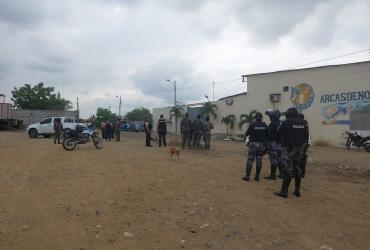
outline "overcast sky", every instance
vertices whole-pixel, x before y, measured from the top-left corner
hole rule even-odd
[[[246,91],[246,86],[240,80],[242,74],[263,72],[284,69],[321,59],[370,48],[370,0],[342,0],[323,1],[309,0],[286,0],[282,1],[268,0],[181,0],[68,0],[0,0],[0,93],[5,93],[9,102],[11,96],[10,91],[25,84],[35,84],[41,81],[61,92],[62,96],[72,101],[74,106],[78,95],[82,115],[87,118],[99,107],[104,107],[118,113],[118,96],[122,96],[124,113],[138,106],[150,108],[173,104],[173,86],[166,79],[177,80],[178,101],[185,103],[193,101],[205,101],[204,94],[212,98],[212,81],[216,81],[215,98]],[[370,53],[358,54],[329,61],[322,64],[334,64],[370,60]]]

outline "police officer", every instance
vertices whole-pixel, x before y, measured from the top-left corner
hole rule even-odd
[[[247,130],[245,135],[249,138],[248,146],[249,146],[247,163],[246,164],[246,176],[241,179],[245,181],[250,181],[250,176],[252,169],[254,160],[256,159],[256,169],[255,180],[259,182],[259,177],[262,166],[262,158],[265,152],[267,142],[268,138],[268,126],[262,121],[263,115],[259,111],[255,115],[255,121],[251,123]]]
[[[190,119],[189,118],[189,114],[187,113],[185,113],[185,117],[181,120],[180,126],[180,130],[182,135],[182,147],[184,150],[185,144],[187,144],[189,149],[191,148],[191,137],[192,123]]]
[[[163,117],[163,113],[162,115],[161,113],[160,118],[159,120],[158,118],[157,129],[159,140],[159,147],[161,147],[163,141],[163,145],[166,146],[166,141],[167,125],[166,121]]]
[[[289,108],[285,114],[287,120],[283,121],[279,128],[278,133],[279,138],[282,144],[282,160],[285,168],[284,173],[283,181],[281,191],[274,194],[284,198],[288,198],[288,189],[292,178],[295,177],[295,190],[293,193],[296,197],[300,197],[300,193],[301,177],[302,175],[300,167],[300,161],[302,157],[303,153],[303,148],[304,144],[308,142],[309,135],[307,123],[302,120],[298,118],[298,111],[294,108]]]
[[[305,143],[303,147],[303,153],[302,158],[300,162],[300,165],[302,176],[300,177],[304,178],[305,176],[305,174],[307,161],[308,154],[307,156],[307,151],[309,147],[309,143]],[[301,112],[299,115],[298,113],[298,118],[304,121],[305,122],[307,127],[308,127],[308,123],[304,118],[304,116]]]
[[[279,141],[278,140],[278,128],[280,125],[280,114],[279,110],[269,110],[264,113],[269,116],[270,120],[269,129],[269,137],[268,152],[271,163],[271,172],[269,176],[264,178],[272,180],[276,180],[276,176],[277,168],[279,168],[279,177],[282,177],[282,173],[281,152],[281,145]]]
[[[206,120],[203,125],[203,136],[205,147],[206,149],[210,149],[211,134],[211,130],[214,128],[212,122],[211,124],[210,119],[208,116],[204,119]]]
[[[54,143],[55,145],[57,140],[58,140],[58,144],[60,144],[60,139],[63,129],[63,125],[61,121],[61,118],[55,118],[54,121]]]
[[[199,148],[200,144],[200,140],[203,133],[203,122],[201,120],[201,116],[198,114],[196,119],[192,122],[192,126],[193,140],[193,147],[195,147],[195,146]]]
[[[146,137],[145,142],[146,140],[146,147],[152,147],[151,142],[151,136],[152,126],[149,118],[146,118],[144,122],[144,129]]]

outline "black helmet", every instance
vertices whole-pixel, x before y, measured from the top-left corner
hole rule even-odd
[[[162,115],[161,113],[160,118],[163,118],[163,114]]]
[[[297,109],[292,107],[293,108],[289,108],[285,113],[285,115],[288,119],[289,118],[297,117],[298,116],[298,112]]]
[[[254,117],[256,120],[262,120],[263,116],[262,113],[258,112],[257,111]]]
[[[279,110],[277,109],[273,109],[271,110],[272,109],[265,111],[265,113],[268,117],[269,115],[270,121],[279,121],[280,117],[280,115],[281,115]]]
[[[300,113],[299,112],[298,117],[299,119],[304,120],[304,114]]]

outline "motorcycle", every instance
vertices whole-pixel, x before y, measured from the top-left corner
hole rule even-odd
[[[70,151],[74,150],[80,144],[84,144],[88,142],[92,141],[94,145],[97,149],[102,149],[103,147],[101,138],[99,137],[97,132],[90,128],[84,128],[77,126],[75,131],[70,131],[63,141],[63,146],[65,150]]]
[[[348,136],[347,140],[346,145],[347,150],[350,150],[351,146],[362,147],[368,152],[370,152],[370,136],[364,137],[363,137],[358,133],[356,132],[352,133],[348,131],[347,132]]]

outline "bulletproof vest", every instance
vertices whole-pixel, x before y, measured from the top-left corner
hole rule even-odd
[[[249,138],[250,142],[264,142],[268,140],[268,127],[265,122],[259,121],[255,121],[257,122],[253,122],[248,129],[247,133],[249,133]]]
[[[194,131],[197,131],[202,130],[202,123],[200,119],[196,119],[193,121],[193,125],[192,127]]]
[[[298,118],[290,118],[286,120],[281,124],[280,129],[282,132],[281,136],[282,138],[282,143],[286,145],[286,146],[295,147],[300,147],[307,143],[308,137],[308,126],[307,122]]]
[[[166,129],[166,120],[162,118],[161,117],[158,121],[158,130],[163,131],[167,130]]]
[[[181,128],[185,130],[190,130],[191,128],[191,122],[189,118],[185,117],[186,118],[182,119],[181,124]]]
[[[269,140],[272,141],[277,141],[278,139],[278,128],[280,125],[280,121],[272,121],[269,125]]]

